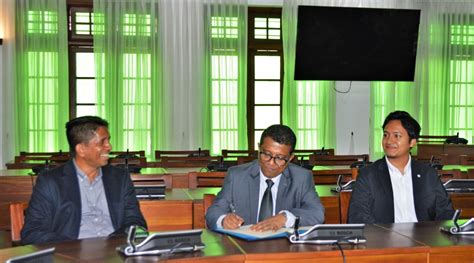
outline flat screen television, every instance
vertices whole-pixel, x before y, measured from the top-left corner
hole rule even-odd
[[[420,10],[400,9],[356,8],[309,6],[298,6],[298,13],[295,71],[295,80],[332,80],[365,81],[414,81],[414,76],[420,15]]]

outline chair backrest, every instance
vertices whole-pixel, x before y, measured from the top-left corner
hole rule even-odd
[[[318,155],[314,154],[309,157],[309,164],[314,165],[324,165],[322,166],[331,165],[350,165],[356,162],[364,161],[369,159],[367,154],[357,155]]]
[[[12,242],[17,243],[21,240],[21,231],[23,227],[24,223],[25,211],[28,206],[29,205],[25,202],[16,202],[10,204],[10,209],[11,231],[11,238]]]
[[[204,222],[205,220],[205,216],[209,207],[211,206],[214,201],[214,200],[216,196],[213,194],[204,194],[203,197],[203,204]],[[205,224],[205,225],[207,229],[207,224]]]
[[[339,193],[339,197],[340,217],[340,223],[342,224],[346,224],[348,220],[348,211],[351,197],[352,191],[343,191]]]
[[[221,151],[222,157],[226,158],[230,157],[245,156],[256,156],[258,155],[258,151],[256,150],[230,150],[224,149]]]
[[[238,165],[251,162],[256,159],[258,158],[255,156],[238,156],[237,159],[237,163]]]
[[[190,189],[194,189],[200,187],[222,187],[224,179],[226,175],[226,172],[192,172],[188,173],[188,185]]]
[[[161,158],[166,156],[169,157],[203,157],[210,156],[210,151],[208,150],[190,150],[174,151],[170,151],[158,150],[156,151],[155,152],[155,157],[156,161],[160,160]]]
[[[313,178],[314,182],[316,185],[325,184],[336,184],[338,179],[339,175],[344,175],[343,182],[347,182],[353,178],[353,173],[351,169],[347,168],[348,169],[338,169],[316,170],[312,170]]]
[[[200,157],[181,157],[161,156],[160,161],[156,162],[156,165],[160,167],[167,168],[178,167],[207,167],[208,164],[213,160],[210,156]]]
[[[334,155],[334,149],[296,149],[292,152],[297,156],[308,156],[313,154],[320,155]]]
[[[437,170],[438,175],[443,183],[449,180],[454,179],[467,179],[467,175],[465,176],[462,174],[460,169],[453,169],[451,170]]]

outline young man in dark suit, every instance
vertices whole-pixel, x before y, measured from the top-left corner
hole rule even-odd
[[[138,225],[146,227],[146,223],[140,211],[133,184],[127,171],[108,165],[109,154],[112,148],[107,121],[95,116],[86,116],[70,120],[66,125],[67,138],[73,158],[64,165],[50,171],[46,174],[38,176],[30,201],[25,218],[25,223],[21,233],[21,240],[22,244],[53,242],[101,236],[107,236],[114,233],[124,233],[126,228],[132,225]]]
[[[383,137],[382,144],[385,156],[371,165],[361,169],[354,185],[348,215],[348,223],[386,223],[415,222],[451,219],[454,212],[449,198],[439,178],[435,169],[426,164],[413,160],[410,155],[411,148],[415,146],[420,133],[420,124],[405,111],[396,111],[389,114],[386,118],[383,125]]]

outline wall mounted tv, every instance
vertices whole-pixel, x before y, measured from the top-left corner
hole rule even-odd
[[[310,6],[298,6],[298,11],[295,73],[295,80],[333,80],[366,81],[414,81],[414,76],[420,14],[420,10],[398,9],[354,8]]]

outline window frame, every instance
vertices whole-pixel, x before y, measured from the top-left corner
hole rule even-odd
[[[248,7],[248,49],[247,82],[247,125],[248,149],[254,149],[256,142],[260,138],[255,138],[255,131],[262,129],[255,129],[255,80],[255,56],[262,55],[270,55],[280,56],[280,123],[282,123],[282,108],[283,92],[284,70],[284,64],[282,37],[282,8],[274,7]],[[280,31],[281,29],[280,39],[255,39],[254,29],[255,25],[254,20],[256,17],[279,18],[280,20]],[[258,104],[258,106],[266,106],[263,104]],[[277,104],[271,104],[272,107]]]

